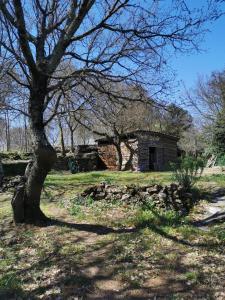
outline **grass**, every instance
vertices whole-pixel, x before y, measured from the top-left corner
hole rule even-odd
[[[16,298],[21,297],[21,299],[60,298],[66,299],[73,297],[80,299],[86,299],[88,295],[93,295],[98,299],[105,299],[109,296],[120,296],[124,299],[132,299],[132,293],[138,293],[140,299],[147,299],[157,297],[164,299],[215,299],[223,296],[224,288],[223,280],[225,269],[224,249],[225,237],[223,224],[214,225],[204,232],[190,223],[196,218],[204,203],[196,206],[189,216],[184,218],[172,212],[164,212],[157,210],[150,206],[138,207],[123,205],[119,202],[93,201],[89,199],[84,203],[77,198],[77,193],[86,187],[104,181],[119,184],[142,184],[159,183],[166,184],[170,182],[170,173],[95,172],[70,175],[62,173],[50,174],[47,179],[43,195],[42,208],[47,215],[62,221],[60,224],[44,228],[29,226],[20,226],[16,228],[6,222],[11,216],[10,201],[11,195],[4,194],[0,195],[0,219],[2,220],[0,229],[3,239],[0,239],[0,299]],[[199,181],[198,186],[203,195],[213,187],[224,188],[224,175],[213,175],[204,177]],[[70,203],[69,210],[63,208]]]
[[[81,187],[79,186],[91,185],[99,183],[105,181],[109,183],[125,185],[134,183],[144,185],[144,184],[157,183],[159,184],[164,182],[170,182],[171,172],[151,172],[141,173],[128,171],[124,172],[97,171],[99,172],[89,172],[74,174],[70,174],[66,173],[66,174],[62,176],[62,173],[56,174],[51,174],[47,176],[46,182],[46,186],[50,185],[61,186],[64,184],[67,186],[71,185]]]

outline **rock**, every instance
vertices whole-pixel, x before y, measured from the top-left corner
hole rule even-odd
[[[129,194],[124,194],[121,199],[123,201],[129,200],[131,197],[131,195]]]
[[[96,200],[101,200],[105,198],[106,197],[106,193],[105,192],[101,192],[95,195],[95,197]]]
[[[179,197],[179,194],[177,190],[172,193],[174,194],[172,194],[174,199],[179,199],[180,195]]]
[[[166,193],[162,192],[161,191],[158,195],[158,197],[161,201],[165,202],[163,201],[166,201],[167,197]]]
[[[104,189],[104,186],[101,185],[97,187],[96,190],[97,193],[101,193]]]
[[[85,196],[84,197],[89,195],[95,191],[96,190],[96,186],[91,186],[93,187],[90,187],[84,190],[82,194],[81,195],[81,196]]]
[[[149,186],[142,186],[138,187],[139,192],[146,192],[148,187]]]
[[[144,192],[142,191],[138,193],[141,198],[148,198],[149,197],[149,193],[148,192]]]
[[[180,199],[176,199],[175,203],[178,204],[182,204],[182,200]]]
[[[193,204],[192,193],[185,193],[183,188],[175,184],[172,184],[168,186],[155,185],[149,186],[143,186],[141,187],[132,185],[122,186],[124,187],[102,183],[91,187],[85,190],[81,195],[86,197],[90,196],[96,201],[104,199],[110,201],[116,200],[120,200],[126,204],[134,204],[141,205],[150,199],[155,207],[165,210],[173,210],[177,211],[181,213],[190,209]]]
[[[158,201],[159,199],[158,195],[159,194],[155,193],[151,195],[152,200],[154,201]]]
[[[187,192],[183,194],[184,196],[184,197],[188,198],[192,198],[192,194]]]
[[[168,195],[170,196],[167,196],[167,202],[174,204],[172,203],[174,202],[172,196]]]
[[[168,192],[168,187],[166,185],[165,187],[162,187],[161,191],[160,189],[160,193],[162,193],[167,194]]]
[[[176,191],[178,189],[178,185],[174,183],[172,183],[170,184],[170,188],[172,191]]]
[[[110,186],[107,188],[107,192],[110,193],[115,194],[120,193],[120,191],[119,187],[114,186]]]
[[[146,190],[149,194],[153,194],[159,192],[161,188],[162,187],[158,185],[154,185],[155,186],[148,187]]]

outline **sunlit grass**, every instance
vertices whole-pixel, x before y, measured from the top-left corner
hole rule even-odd
[[[166,183],[171,182],[171,172],[150,172],[146,173],[130,172],[129,171],[123,172],[97,171],[99,172],[89,172],[74,174],[68,174],[68,173],[64,175],[60,174],[49,174],[46,180],[46,185],[83,185],[101,183],[99,182],[105,181],[109,183],[124,184],[141,184],[141,185],[153,183]]]

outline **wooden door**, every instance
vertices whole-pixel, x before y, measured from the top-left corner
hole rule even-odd
[[[154,147],[150,147],[149,150],[149,170],[155,170],[156,160],[156,148]]]

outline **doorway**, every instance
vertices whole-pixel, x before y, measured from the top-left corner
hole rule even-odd
[[[156,148],[154,147],[150,147],[149,150],[149,170],[153,171],[155,170],[156,158]]]

